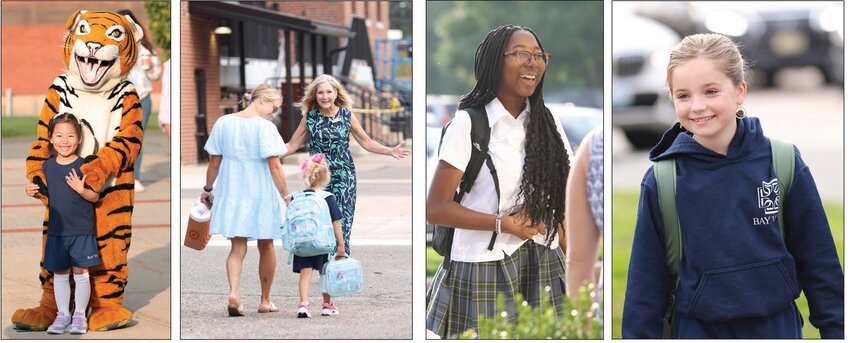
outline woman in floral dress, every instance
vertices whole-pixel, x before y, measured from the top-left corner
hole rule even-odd
[[[301,103],[303,117],[287,145],[287,154],[294,152],[302,145],[305,139],[309,138],[310,154],[324,153],[331,172],[331,181],[326,190],[334,194],[342,210],[341,222],[345,244],[346,253],[350,253],[349,243],[356,201],[356,172],[349,146],[349,139],[351,135],[368,152],[395,157],[397,159],[409,156],[410,150],[402,148],[403,142],[393,147],[387,147],[371,139],[362,127],[357,116],[352,115],[350,97],[337,80],[329,75],[320,75],[307,87]]]

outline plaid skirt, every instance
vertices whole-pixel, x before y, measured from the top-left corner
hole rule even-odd
[[[565,260],[563,252],[559,248],[553,249],[537,244],[530,240],[525,243],[513,254],[501,260],[475,263],[452,261],[450,271],[445,270],[442,265],[438,269],[427,294],[426,307],[426,328],[443,338],[452,338],[470,328],[477,329],[478,316],[495,317],[497,312],[496,302],[498,294],[504,294],[506,298],[506,311],[511,321],[516,319],[515,295],[520,293],[531,306],[539,306],[543,289],[549,287],[550,291],[548,300],[554,307],[560,317],[563,313],[565,289]]]

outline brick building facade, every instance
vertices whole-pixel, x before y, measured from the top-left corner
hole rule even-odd
[[[181,102],[179,106],[180,117],[181,164],[193,164],[198,162],[198,154],[201,149],[196,138],[199,108],[195,77],[196,70],[202,69],[206,80],[204,98],[206,125],[206,132],[210,132],[215,121],[224,114],[225,109],[233,108],[233,99],[222,99],[222,92],[219,83],[221,70],[217,38],[213,31],[221,23],[218,17],[201,13],[192,13],[189,4],[184,0],[181,4],[181,44],[180,48],[181,58],[181,75],[180,86]],[[350,26],[352,16],[363,17],[366,21],[370,39],[370,43],[373,48],[375,39],[386,38],[389,27],[389,2],[359,1],[325,2],[264,2],[263,7],[285,14],[345,27]]]

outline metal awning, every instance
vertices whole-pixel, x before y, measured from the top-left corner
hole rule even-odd
[[[202,13],[223,18],[252,22],[281,28],[281,29],[298,31],[330,36],[352,38],[355,34],[345,27],[326,23],[312,21],[312,20],[296,16],[289,15],[265,8],[241,4],[235,1],[189,1],[189,11],[195,13]],[[285,2],[280,4],[285,6]]]

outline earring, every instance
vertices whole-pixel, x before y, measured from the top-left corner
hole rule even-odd
[[[743,119],[747,116],[747,112],[745,108],[744,107],[739,105],[737,108],[736,113],[736,118],[739,119]]]

